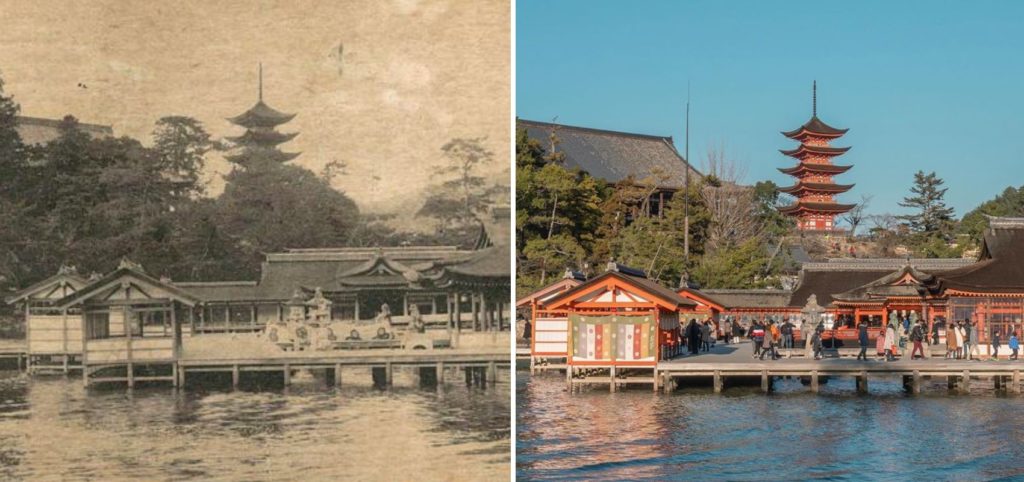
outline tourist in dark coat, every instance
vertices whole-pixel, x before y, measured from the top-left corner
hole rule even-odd
[[[924,331],[925,329],[922,321],[918,321],[912,328],[909,338],[913,345],[910,360],[916,359],[917,353],[920,352],[921,358],[924,358],[924,352],[922,344],[924,337]]]
[[[691,319],[687,327],[686,333],[688,346],[690,354],[694,355],[698,354],[699,345],[701,336],[697,321],[695,319]]]
[[[993,329],[991,341],[992,349],[992,360],[998,360],[998,354],[999,346],[1001,343],[1001,338],[998,329]]]
[[[862,360],[867,361],[866,351],[867,351],[869,344],[868,326],[866,322],[862,321],[857,325],[858,331],[858,339],[860,350],[857,357],[857,360]]]

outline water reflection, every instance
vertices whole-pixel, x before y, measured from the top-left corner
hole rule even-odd
[[[460,469],[475,481],[508,478],[509,428],[508,384],[482,390],[457,384],[435,389],[418,389],[414,382],[386,392],[354,383],[341,389],[325,388],[322,380],[309,376],[285,390],[185,392],[159,386],[127,390],[118,387],[85,389],[79,379],[49,378],[29,379],[11,372],[0,372],[0,479],[151,480],[329,480],[404,479],[415,473],[419,479],[441,479]]]
[[[872,382],[870,396],[857,396],[853,380],[834,379],[822,387],[820,395],[813,395],[797,380],[778,380],[775,393],[765,397],[757,387],[731,387],[722,396],[708,388],[688,388],[670,395],[654,395],[647,389],[610,394],[603,390],[572,394],[566,393],[564,378],[548,374],[532,377],[526,372],[517,373],[517,475],[521,480],[580,478],[591,480],[663,480],[667,479],[778,480],[815,478],[844,480],[925,478],[975,480],[1024,477],[1019,459],[1024,453],[1024,421],[1014,415],[1023,400],[977,387],[970,396],[947,395],[944,380],[936,381],[917,397],[904,394],[899,378]]]

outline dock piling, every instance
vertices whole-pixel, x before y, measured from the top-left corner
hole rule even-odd
[[[921,376],[919,370],[914,370],[912,377],[912,390],[911,390],[913,394],[920,394],[921,390]]]
[[[868,393],[868,380],[866,371],[861,371],[860,375],[857,376],[856,380],[856,384],[857,392],[863,394]]]
[[[387,387],[390,388],[393,382],[393,369],[392,362],[388,361],[385,366],[385,382]]]
[[[239,385],[240,375],[239,367],[236,363],[236,365],[232,365],[231,371],[232,377],[232,389],[237,390]]]
[[[815,370],[811,372],[810,386],[813,393],[819,393],[819,377],[818,372],[819,371]]]
[[[761,377],[761,388],[764,393],[769,393],[770,389],[770,382],[767,370],[762,370]]]
[[[497,366],[495,361],[488,362],[487,370],[488,374],[487,375],[490,380],[492,384],[496,384],[498,376],[497,373]]]
[[[970,370],[964,370],[961,377],[960,392],[963,393],[968,393],[970,389]]]
[[[614,364],[609,371],[609,389],[610,393],[616,393],[616,370]]]
[[[714,373],[713,384],[715,394],[716,393],[721,393],[723,390],[724,381],[721,374],[721,371],[716,370]]]
[[[1018,370],[1014,370],[1012,374],[1011,385],[1010,389],[1012,393],[1019,394],[1021,390],[1020,387],[1020,373]]]
[[[339,364],[335,364],[334,369],[334,387],[341,387],[342,383],[342,366],[339,362]]]
[[[283,369],[283,378],[284,386],[290,386],[291,382],[291,370],[289,364],[284,364]]]
[[[443,360],[436,363],[436,377],[437,385],[440,386],[444,384],[444,371],[445,369]]]

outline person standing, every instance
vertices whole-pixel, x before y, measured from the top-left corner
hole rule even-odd
[[[858,331],[858,338],[860,350],[857,357],[857,360],[862,360],[867,361],[866,352],[869,344],[868,327],[866,322],[862,321],[857,325]]]
[[[724,344],[728,345],[732,336],[732,325],[731,320],[727,317],[722,323],[722,331]]]
[[[1010,336],[1008,344],[1011,351],[1011,355],[1010,359],[1015,360],[1018,358],[1019,342],[1016,331],[1012,331]]]
[[[814,360],[821,360],[823,357],[823,351],[822,334],[824,333],[824,329],[823,325],[819,324],[815,329],[812,335],[810,342],[812,344],[813,350]]]
[[[946,345],[947,349],[946,358],[949,359],[955,359],[957,356],[957,346],[955,328],[955,323],[947,323],[946,328]]]
[[[702,346],[702,350],[706,352],[710,350],[711,330],[709,321],[705,321],[700,327]]]
[[[993,328],[992,333],[991,342],[992,350],[992,354],[991,359],[998,361],[998,354],[999,346],[1001,343],[1001,339],[1000,334],[998,329]]]
[[[919,351],[922,359],[924,358],[924,352],[922,344],[925,335],[924,332],[925,328],[920,320],[911,327],[910,340],[913,344],[910,360],[915,360]]]
[[[979,337],[979,333],[978,326],[973,323],[968,323],[968,359],[973,361],[975,358],[974,356],[977,351],[978,353]]]
[[[700,339],[700,328],[697,323],[696,319],[691,319],[687,328],[687,341],[690,354],[694,355],[698,354]]]
[[[755,320],[751,329],[751,337],[753,341],[753,357],[757,358],[760,356],[765,336],[765,331],[763,326],[759,321]]]
[[[895,346],[897,342],[896,335],[895,323],[889,323],[885,330],[885,358],[888,363],[895,360],[894,356]]]
[[[788,350],[792,350],[793,346],[793,332],[795,327],[787,317],[781,329],[782,337],[782,347]]]
[[[955,328],[954,328],[956,344],[956,359],[962,359],[964,354],[964,350],[965,336],[963,324],[962,322],[957,322]]]

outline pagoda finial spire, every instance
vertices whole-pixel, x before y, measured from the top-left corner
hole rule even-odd
[[[814,80],[812,84],[812,116],[816,117],[816,80]]]
[[[262,103],[263,93],[263,83],[262,66],[262,62],[259,62],[258,77],[258,100]]]

